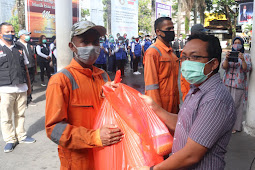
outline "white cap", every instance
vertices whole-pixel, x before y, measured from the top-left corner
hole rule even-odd
[[[29,32],[23,29],[24,30],[20,30],[18,34],[19,37],[24,34],[26,35],[30,35],[32,33],[30,32]]]

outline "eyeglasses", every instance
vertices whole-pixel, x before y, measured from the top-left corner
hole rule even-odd
[[[188,59],[188,60],[193,61],[199,60],[201,58],[211,58],[207,56],[192,56],[188,57],[183,55],[180,59],[179,57],[179,61],[184,61]]]

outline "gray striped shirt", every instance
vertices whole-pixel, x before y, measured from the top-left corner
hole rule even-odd
[[[188,137],[197,143],[209,149],[208,151],[200,162],[189,169],[196,170],[224,170],[225,163],[224,156],[226,152],[226,148],[229,142],[231,135],[232,128],[235,122],[236,117],[234,103],[232,98],[230,94],[222,82],[219,72],[211,77],[201,85],[198,88],[192,85],[190,90],[186,97],[178,115],[178,119],[175,132],[173,144],[173,154],[177,152],[183,148],[186,144]]]

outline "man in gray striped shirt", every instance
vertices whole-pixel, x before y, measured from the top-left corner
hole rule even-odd
[[[226,152],[226,148],[230,140],[232,128],[236,119],[233,99],[223,84],[219,73],[218,73],[222,50],[218,38],[211,35],[201,34],[193,34],[189,39],[185,47],[184,47],[181,59],[181,69],[183,77],[191,84],[190,90],[186,97],[178,115],[167,112],[155,103],[152,99],[147,96],[141,96],[151,107],[174,134],[174,139],[173,143],[172,154],[169,158],[157,165],[150,167],[150,169],[158,170],[163,169],[179,169],[210,170],[224,170],[225,163],[224,158]],[[149,169],[148,167],[144,167],[144,169]]]

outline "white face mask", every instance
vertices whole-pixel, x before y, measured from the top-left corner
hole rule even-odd
[[[73,42],[72,43],[77,50],[77,52],[76,56],[79,60],[85,64],[89,65],[93,65],[97,59],[100,53],[100,46],[92,46],[80,47],[76,47]]]

